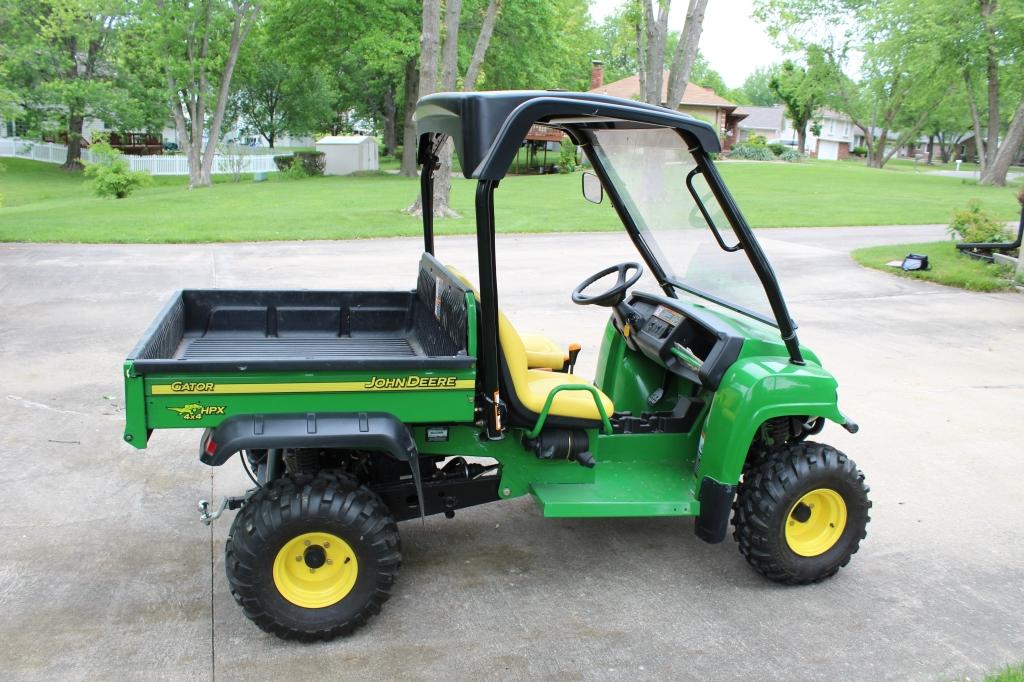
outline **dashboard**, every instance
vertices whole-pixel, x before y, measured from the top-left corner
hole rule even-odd
[[[633,292],[629,299],[616,307],[619,316],[631,326],[631,333],[626,337],[628,343],[647,357],[675,374],[713,391],[717,388],[725,371],[736,361],[743,343],[743,338],[713,315],[681,300],[642,292]]]

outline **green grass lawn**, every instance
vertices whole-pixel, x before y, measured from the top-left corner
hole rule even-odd
[[[418,180],[391,175],[290,179],[271,173],[267,182],[253,183],[249,177],[236,184],[220,176],[213,188],[188,191],[185,177],[156,177],[152,184],[123,201],[93,197],[79,174],[69,174],[52,165],[18,159],[0,159],[7,171],[0,174],[0,241],[141,242],[187,242],[378,237],[420,234],[419,220],[401,213],[417,196]],[[947,223],[953,210],[975,199],[1001,219],[1011,220],[1019,214],[1013,189],[978,186],[969,181],[902,172],[870,169],[851,163],[819,161],[795,164],[746,162],[720,164],[721,172],[753,227]],[[580,174],[508,177],[496,192],[496,218],[499,232],[595,231],[620,229],[618,220],[607,201],[599,207],[588,203],[580,195]],[[438,234],[472,233],[474,181],[453,179],[452,206],[466,218],[438,221]]]
[[[987,292],[1007,290],[1011,288],[1012,271],[1006,266],[989,264],[958,253],[952,240],[939,242],[887,245],[858,249],[852,253],[853,258],[861,265],[896,275],[929,281],[970,290]],[[885,264],[889,262],[902,259],[909,253],[925,254],[929,257],[930,270],[907,272]]]
[[[986,677],[986,682],[1024,682],[1024,664],[1009,666],[998,673]]]

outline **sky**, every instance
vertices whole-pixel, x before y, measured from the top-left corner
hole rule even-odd
[[[759,67],[782,61],[784,57],[782,51],[775,46],[763,27],[752,18],[752,0],[709,0],[705,15],[699,49],[714,70],[719,72],[729,87],[738,87],[752,71]],[[623,0],[592,0],[591,15],[598,23],[623,4]],[[688,0],[673,0],[669,20],[669,29],[682,31]]]

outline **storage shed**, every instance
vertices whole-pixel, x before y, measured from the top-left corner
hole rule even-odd
[[[374,171],[379,169],[378,156],[378,144],[374,137],[353,135],[354,136],[326,136],[316,142],[316,150],[325,153],[325,175],[346,175],[359,171]]]

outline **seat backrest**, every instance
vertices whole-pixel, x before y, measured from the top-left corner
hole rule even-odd
[[[526,391],[527,374],[528,364],[526,351],[522,340],[515,328],[499,308],[498,315],[498,325],[499,343],[514,389],[518,392]],[[473,292],[477,300],[481,300],[479,292],[470,280],[454,267],[447,265],[447,270],[469,290]]]

